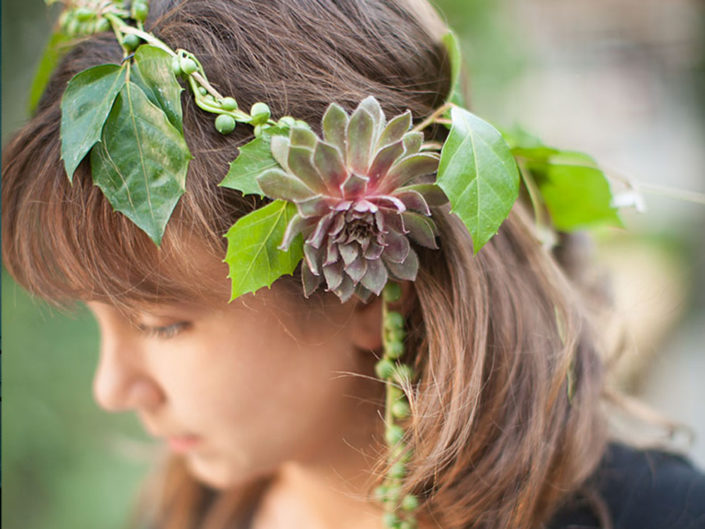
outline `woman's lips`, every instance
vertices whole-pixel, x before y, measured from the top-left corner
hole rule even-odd
[[[189,451],[197,447],[201,443],[201,439],[199,436],[191,435],[187,435],[185,436],[179,436],[167,437],[166,441],[172,451],[179,453],[184,453]]]

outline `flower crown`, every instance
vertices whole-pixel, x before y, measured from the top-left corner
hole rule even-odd
[[[414,116],[408,111],[388,119],[375,97],[366,97],[351,114],[333,102],[322,117],[320,138],[307,123],[287,115],[274,120],[266,103],[256,102],[247,113],[234,98],[220,94],[209,82],[199,59],[185,49],[173,49],[142,27],[149,11],[147,0],[133,0],[129,6],[122,1],[72,0],[62,13],[35,80],[31,97],[35,105],[66,40],[112,29],[125,52],[121,64],[101,64],[78,73],[69,82],[61,100],[61,156],[70,181],[80,161],[89,156],[92,177],[114,209],[126,215],[159,246],[171,214],[183,193],[191,154],[183,137],[181,97],[184,82],[201,110],[215,115],[214,127],[223,134],[230,134],[238,124],[252,125],[254,138],[242,146],[219,186],[273,199],[266,205],[240,218],[227,232],[228,249],[225,257],[232,283],[232,299],[270,285],[284,274],[292,274],[300,262],[304,296],[308,296],[323,284],[344,302],[354,295],[363,300],[382,294],[384,301],[384,355],[375,367],[379,377],[387,381],[386,440],[391,449],[389,475],[376,494],[389,507],[384,517],[388,527],[413,527],[418,500],[414,495],[398,497],[407,462],[412,455],[403,443],[404,431],[394,420],[408,417],[411,409],[399,386],[413,377],[412,367],[398,362],[404,353],[403,317],[388,305],[399,299],[399,280],[415,280],[419,263],[413,244],[438,249],[431,207],[446,207],[464,223],[471,237],[475,254],[496,234],[518,197],[522,180],[540,227],[567,231],[597,223],[621,224],[606,177],[588,155],[548,147],[521,129],[502,132],[464,108],[458,85],[461,62],[459,46],[451,31],[442,38],[451,64],[452,90],[447,102],[414,125]],[[450,129],[444,142],[425,141],[423,129],[437,123]]]
[[[266,103],[256,102],[247,114],[232,97],[223,96],[211,85],[197,57],[185,50],[174,50],[142,27],[149,9],[146,0],[134,0],[129,8],[121,1],[76,0],[61,14],[57,43],[69,37],[113,29],[124,50],[123,63],[98,65],[72,77],[61,100],[61,153],[69,180],[80,162],[89,155],[93,180],[114,208],[128,217],[159,246],[170,215],[183,193],[191,154],[183,137],[180,81],[185,82],[200,109],[215,115],[215,129],[227,135],[240,123],[254,127],[254,139],[241,147],[220,185],[275,200],[238,220],[227,233],[232,299],[271,284],[278,278],[293,271],[302,259],[303,294],[310,295],[322,282],[344,302],[354,294],[363,300],[380,293],[388,280],[415,280],[419,260],[410,242],[435,249],[437,232],[430,207],[450,203],[450,211],[461,219],[471,235],[475,254],[498,230],[517,198],[522,177],[540,222],[546,209],[554,228],[568,230],[600,222],[620,224],[605,175],[588,156],[547,147],[524,131],[501,132],[463,107],[457,88],[461,61],[458,43],[451,32],[443,38],[451,63],[453,90],[449,101],[414,127],[410,111],[387,120],[375,97],[367,97],[350,115],[333,102],[320,123],[324,138],[318,137],[307,123],[287,116],[274,120]],[[445,142],[424,142],[423,129],[438,122],[450,128]]]

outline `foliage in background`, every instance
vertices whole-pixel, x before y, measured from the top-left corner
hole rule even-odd
[[[2,386],[3,391],[2,430],[3,498],[2,527],[21,529],[94,527],[98,528],[119,527],[125,515],[124,510],[134,492],[137,477],[145,470],[144,463],[125,455],[119,448],[127,437],[145,440],[133,416],[104,414],[91,400],[91,381],[97,358],[98,333],[95,323],[84,308],[71,315],[56,312],[40,302],[35,302],[3,272],[2,285],[3,371],[5,375]]]

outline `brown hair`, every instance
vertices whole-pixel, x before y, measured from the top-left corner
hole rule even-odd
[[[474,257],[467,229],[445,209],[433,210],[439,233],[440,250],[419,249],[420,267],[408,316],[407,359],[420,377],[406,389],[412,408],[408,441],[415,454],[403,487],[423,499],[418,518],[422,526],[529,529],[540,526],[594,470],[605,448],[605,429],[599,401],[602,384],[602,368],[585,303],[565,271],[537,239],[523,205],[518,203],[496,237]],[[240,145],[250,138],[251,130],[243,126],[226,138],[214,131],[212,117],[196,109],[190,97],[184,96],[184,131],[194,157],[189,172],[186,191],[167,230],[160,250],[124,216],[115,213],[91,180],[86,161],[79,167],[71,187],[63,170],[59,149],[60,98],[68,79],[89,66],[122,60],[113,35],[101,35],[79,42],[55,72],[35,115],[6,148],[3,158],[3,254],[9,272],[31,292],[57,302],[100,297],[115,303],[171,301],[190,296],[208,296],[214,286],[192,278],[192,264],[182,256],[187,245],[199,244],[215,257],[224,255],[223,233],[240,216],[260,205],[257,200],[217,186]],[[147,27],[168,44],[192,51],[201,61],[212,83],[223,93],[234,95],[244,108],[259,100],[269,103],[274,116],[292,115],[316,127],[327,105],[334,100],[350,111],[367,95],[375,95],[389,116],[409,108],[420,119],[442,103],[449,90],[449,63],[443,47],[407,0],[279,0],[268,2],[230,2],[223,0],[195,0],[186,2],[154,2]],[[241,518],[267,483],[261,482],[249,489],[215,494],[193,480],[178,461],[170,461],[162,476],[163,489],[152,489],[157,510],[149,526],[161,529],[194,528],[207,522],[214,528]],[[429,131],[427,136],[443,139],[443,129]],[[388,462],[380,459],[380,475]]]

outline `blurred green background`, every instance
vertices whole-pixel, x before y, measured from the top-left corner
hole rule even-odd
[[[558,3],[545,0],[439,0],[436,4],[461,37],[470,76],[473,108],[478,114],[503,127],[519,122],[551,144],[588,151],[604,164],[650,185],[667,185],[705,192],[704,116],[705,112],[705,7],[696,0],[610,0],[598,4],[587,0]],[[130,415],[104,415],[91,400],[91,377],[97,358],[98,335],[95,323],[83,308],[66,315],[31,299],[2,272],[3,385],[2,438],[3,505],[2,526],[9,529],[120,528],[139,479],[147,467],[141,429]],[[649,212],[645,215],[625,214],[629,235],[614,231],[598,232],[598,250],[614,278],[615,300],[632,333],[634,353],[624,363],[618,382],[671,417],[689,423],[701,434],[690,450],[695,461],[705,464],[705,418],[702,414],[705,329],[705,208],[651,193],[644,187]],[[34,68],[49,34],[56,7],[49,9],[39,0],[5,0],[2,4],[2,141],[26,120],[26,102]]]

